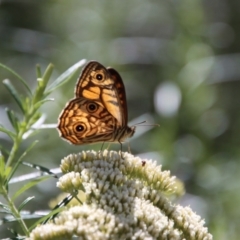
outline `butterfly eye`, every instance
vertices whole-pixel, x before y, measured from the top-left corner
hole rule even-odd
[[[82,132],[84,130],[84,126],[79,124],[79,125],[76,126],[75,129],[77,132]]]
[[[103,79],[103,75],[101,74],[97,74],[96,76],[97,80],[102,80]]]
[[[94,103],[89,103],[87,106],[87,110],[92,113],[96,111],[98,109],[98,105]]]

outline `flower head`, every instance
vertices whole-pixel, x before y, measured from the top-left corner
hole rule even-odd
[[[97,153],[93,151],[72,154],[63,159],[61,163],[61,169],[64,174],[56,185],[64,192],[72,193],[82,189],[86,195],[86,201],[81,205],[77,205],[67,209],[55,218],[55,222],[40,226],[33,230],[31,234],[31,239],[58,239],[64,236],[77,236],[89,239],[195,239],[210,240],[212,237],[204,226],[204,221],[188,207],[186,208],[172,204],[167,196],[174,196],[179,195],[183,190],[182,186],[176,178],[171,176],[169,171],[162,171],[161,166],[153,161],[139,158],[127,153],[120,153],[104,150],[106,151]]]

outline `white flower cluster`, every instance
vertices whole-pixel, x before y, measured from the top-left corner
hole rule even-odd
[[[165,239],[178,240],[182,239],[207,240],[211,240],[212,236],[208,233],[207,228],[203,228],[204,222],[191,209],[173,205],[166,196],[172,194],[179,195],[178,186],[174,177],[171,177],[169,171],[162,171],[160,166],[150,160],[143,160],[126,153],[121,154],[113,151],[106,151],[97,153],[92,151],[68,156],[62,160],[61,167],[64,174],[59,180],[57,186],[66,192],[72,193],[83,189],[86,195],[86,200],[84,204],[75,206],[65,210],[60,215],[55,218],[55,222],[43,225],[34,229],[31,234],[31,239],[70,239],[75,235],[81,239]]]

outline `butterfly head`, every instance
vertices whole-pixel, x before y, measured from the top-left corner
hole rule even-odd
[[[136,126],[132,126],[134,127],[128,127],[128,131],[129,135],[128,136],[129,138],[133,136],[135,132],[136,128]]]
[[[136,127],[135,126],[131,127],[125,126],[125,127],[118,129],[121,131],[118,131],[116,136],[115,139],[121,142],[122,142],[127,138],[129,138],[133,136],[135,132]]]

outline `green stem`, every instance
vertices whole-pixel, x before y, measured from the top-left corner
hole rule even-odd
[[[12,166],[12,164],[14,160],[16,154],[19,148],[20,144],[21,143],[23,134],[28,130],[28,123],[27,126],[20,130],[18,134],[14,140],[13,145],[13,146],[9,155],[6,165],[6,167]]]
[[[7,161],[6,166],[7,167],[11,166],[17,151],[19,147],[19,143],[18,138],[19,140],[18,135],[14,141],[13,146],[10,153]]]
[[[17,209],[9,196],[7,191],[5,187],[3,187],[2,190],[3,195],[7,201],[9,206],[11,210],[13,215],[15,218],[19,223],[26,236],[29,236],[29,231],[19,212],[18,209]]]
[[[24,121],[25,123],[26,121],[26,126],[22,129],[19,132],[14,141],[13,146],[9,155],[7,162],[6,167],[11,166],[12,166],[13,161],[15,157],[16,153],[19,148],[20,142],[21,144],[23,134],[27,131],[28,131],[31,126],[31,119],[34,114],[37,111],[33,109],[31,109],[29,114],[26,115]]]

